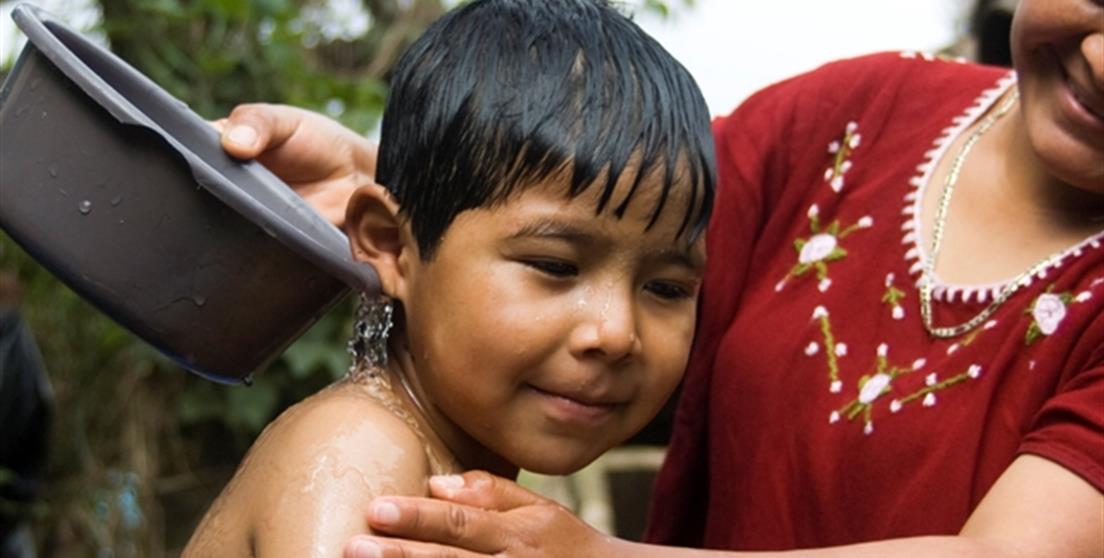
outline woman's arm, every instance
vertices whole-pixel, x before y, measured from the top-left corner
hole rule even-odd
[[[431,483],[431,494],[448,501],[408,498],[384,498],[373,501],[368,521],[375,531],[428,542],[414,542],[371,536],[355,537],[346,548],[345,558],[474,558],[483,556],[541,558],[631,557],[638,558],[707,558],[740,557],[819,558],[946,557],[950,556],[1009,558],[1047,557],[1098,558],[1104,554],[1104,496],[1079,476],[1044,458],[1027,455],[1017,458],[986,495],[958,535],[905,538],[829,548],[774,552],[720,552],[647,545],[604,536],[575,518],[567,510],[502,479],[482,473],[469,473],[462,477],[435,478]]]

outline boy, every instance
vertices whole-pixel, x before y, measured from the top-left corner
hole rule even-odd
[[[714,165],[708,113],[696,85],[685,70],[629,20],[601,0],[484,0],[467,3],[436,22],[399,60],[383,122],[376,182],[356,191],[346,214],[346,228],[354,256],[375,266],[388,302],[367,301],[366,334],[355,340],[358,358],[351,376],[290,409],[266,429],[192,537],[184,556],[337,556],[349,536],[366,530],[360,508],[375,495],[425,495],[428,475],[479,468],[512,477],[519,467],[546,474],[570,474],[637,431],[657,412],[682,376],[695,326],[697,292],[704,264],[703,231],[712,207]]]

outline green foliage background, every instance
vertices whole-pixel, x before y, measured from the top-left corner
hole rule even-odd
[[[16,512],[32,520],[41,556],[158,556],[178,554],[204,510],[222,487],[255,436],[278,412],[344,374],[348,361],[343,348],[352,326],[351,302],[347,301],[321,320],[248,388],[216,385],[186,373],[71,293],[0,231],[0,273],[16,277],[23,288],[22,311],[42,350],[55,398],[55,420],[49,433],[51,453],[48,485],[41,501]],[[256,101],[294,104],[329,114],[355,130],[368,131],[376,126],[385,99],[387,74],[404,47],[447,7],[442,0],[361,0],[371,19],[367,32],[354,38],[335,38],[311,15],[326,4],[304,0],[102,0],[102,30],[112,50],[208,119],[224,116],[237,103]],[[638,5],[664,15],[669,10],[667,2],[648,0]],[[13,504],[0,501],[0,511]]]

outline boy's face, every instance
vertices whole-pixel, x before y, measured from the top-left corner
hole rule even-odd
[[[566,197],[566,182],[549,182],[520,192],[501,205],[462,212],[448,228],[431,262],[411,261],[404,301],[407,336],[421,386],[428,396],[447,437],[473,443],[522,468],[554,475],[574,471],[639,430],[655,415],[678,382],[686,364],[695,324],[696,300],[704,262],[704,242],[689,245],[675,238],[687,204],[677,187],[656,224],[645,231],[659,191],[655,180],[642,183],[621,220],[605,214],[596,216],[594,210],[601,188],[593,187],[573,200]],[[631,175],[617,184],[610,206],[617,207],[630,188]]]

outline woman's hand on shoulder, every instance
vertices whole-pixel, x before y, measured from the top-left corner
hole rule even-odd
[[[632,544],[598,532],[558,504],[533,493],[508,480],[479,471],[456,476],[434,477],[430,480],[430,493],[441,500],[387,497],[373,500],[368,513],[368,521],[374,532],[412,540],[403,540],[378,536],[360,536],[353,538],[345,548],[345,558],[472,558],[492,556],[503,558],[573,558],[639,556],[629,549]]]
[[[230,155],[240,159],[255,159],[287,183],[328,220],[338,226],[343,224],[347,202],[356,187],[374,183],[376,160],[376,146],[366,138],[323,115],[291,106],[257,103],[239,105],[225,118],[213,122],[221,135],[221,144]]]

